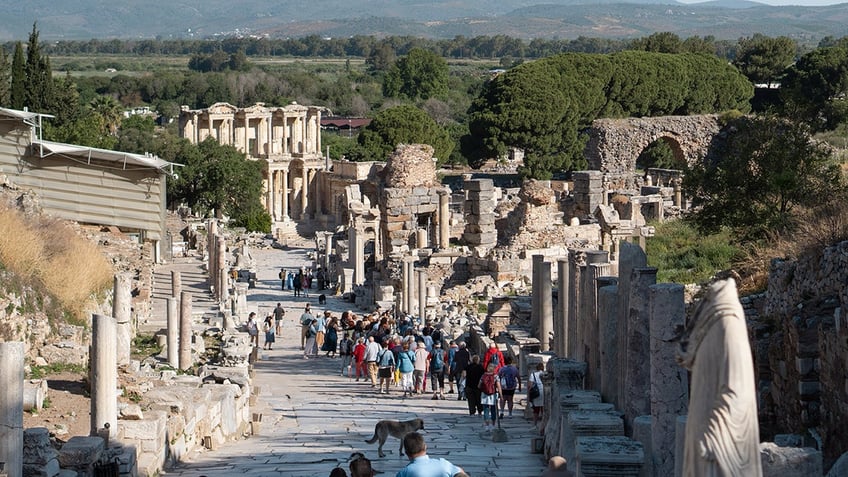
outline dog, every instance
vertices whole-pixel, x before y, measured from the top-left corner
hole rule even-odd
[[[379,457],[386,457],[382,450],[384,444],[389,436],[399,439],[401,441],[399,455],[403,455],[403,439],[406,434],[424,429],[424,424],[423,420],[418,418],[407,421],[387,420],[382,420],[377,423],[375,427],[374,436],[365,442],[370,444],[379,441],[378,451]]]
[[[320,294],[318,297],[318,304],[321,305],[325,304],[326,302],[326,295],[324,294]]]

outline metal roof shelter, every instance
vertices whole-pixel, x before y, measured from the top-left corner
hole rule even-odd
[[[39,136],[41,120],[45,115],[30,112],[0,108],[0,174],[20,188],[33,190],[39,197],[43,210],[51,215],[87,224],[114,226],[125,232],[138,234],[140,239],[154,241],[154,258],[158,260],[158,242],[166,237],[165,219],[167,177],[176,165],[152,155],[128,153],[42,140]]]

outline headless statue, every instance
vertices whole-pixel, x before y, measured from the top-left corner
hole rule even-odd
[[[762,477],[759,447],[759,433],[754,370],[744,313],[739,300],[734,279],[726,279],[709,286],[688,327],[688,339],[678,357],[680,364],[691,371],[691,390],[685,437],[683,475],[690,477]]]

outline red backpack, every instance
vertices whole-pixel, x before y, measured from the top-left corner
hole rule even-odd
[[[489,395],[495,394],[496,390],[496,386],[495,375],[487,373],[482,376],[479,387],[482,392]]]

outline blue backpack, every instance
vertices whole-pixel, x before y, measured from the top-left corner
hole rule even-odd
[[[435,349],[431,354],[431,371],[440,371],[444,369],[444,351],[440,349]]]

